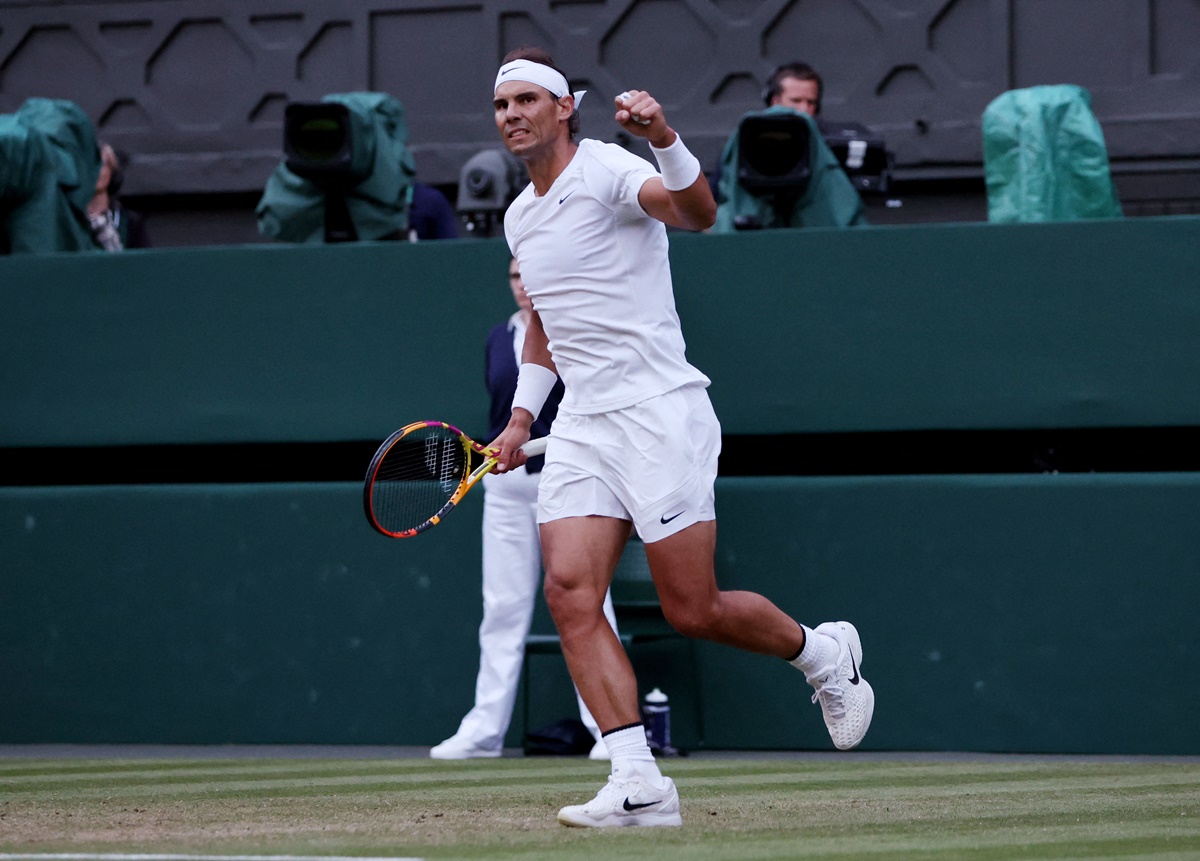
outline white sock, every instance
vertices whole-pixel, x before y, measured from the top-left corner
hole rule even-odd
[[[807,627],[802,625],[805,636],[805,644],[799,656],[790,662],[795,667],[803,672],[808,676],[817,671],[834,663],[840,654],[840,648],[838,642],[833,638],[825,634],[818,633]]]
[[[602,737],[610,753],[612,774],[618,781],[638,777],[656,785],[662,784],[662,776],[647,742],[644,725],[639,723],[605,733]]]

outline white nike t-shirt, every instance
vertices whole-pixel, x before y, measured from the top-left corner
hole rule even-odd
[[[505,214],[505,234],[529,295],[547,333],[550,349],[566,390],[560,412],[591,414],[623,408],[689,384],[709,385],[709,379],[685,360],[685,345],[674,301],[665,225],[643,212],[637,194],[646,180],[659,175],[649,163],[616,145],[583,139],[573,159],[544,196],[536,197],[532,183],[515,199]]]

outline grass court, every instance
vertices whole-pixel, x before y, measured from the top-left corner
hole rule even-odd
[[[245,757],[232,747],[227,754],[108,758],[7,756],[0,758],[0,861],[74,858],[137,861],[136,856],[265,856],[361,858],[516,859],[523,861],[764,859],[1149,859],[1178,861],[1200,858],[1200,760],[896,754],[701,754],[664,763],[680,789],[684,827],[677,829],[568,829],[554,819],[558,806],[588,800],[606,780],[608,765],[579,758],[508,757],[490,761],[433,762],[420,750],[370,757],[305,758]]]

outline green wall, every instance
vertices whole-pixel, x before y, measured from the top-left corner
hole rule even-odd
[[[370,532],[359,512],[359,486],[336,483],[181,487],[8,488],[0,492],[0,540],[6,560],[0,578],[0,687],[4,692],[0,737],[3,741],[432,744],[451,733],[470,704],[478,655],[480,505],[470,497],[450,520],[416,541],[390,541]],[[1153,695],[1138,695],[1148,673],[1182,681],[1200,677],[1200,635],[1193,623],[1200,563],[1200,475],[1144,475],[720,479],[718,576],[725,587],[756,589],[808,623],[843,617],[856,622],[864,638],[863,672],[877,690],[878,712],[866,748],[1200,754],[1192,717],[1198,704],[1194,684],[1154,685]],[[800,674],[778,662],[703,643],[699,648],[706,745],[716,748],[828,748],[828,738]],[[689,747],[698,742],[688,654],[670,645],[638,654],[643,686],[660,685],[673,697],[677,741]],[[533,726],[572,714],[573,700],[558,659],[537,657],[533,666],[556,681],[535,687]]]
[[[413,541],[387,541],[364,525],[357,482],[72,486],[59,474],[53,487],[22,487],[0,478],[0,742],[273,742],[431,744],[451,733],[472,699],[479,615],[479,500],[470,497],[445,525]],[[867,748],[1200,753],[1189,718],[1200,706],[1194,684],[1153,684],[1149,698],[1137,693],[1150,668],[1164,679],[1196,679],[1200,641],[1189,615],[1200,597],[1200,473],[720,478],[718,573],[723,586],[758,589],[807,623],[849,617],[864,633],[864,669],[880,700]],[[1200,427],[1200,218],[1027,226],[955,226],[671,237],[678,299],[692,360],[713,378],[712,394],[727,434],[873,430]],[[460,242],[407,245],[241,248],[0,259],[0,445],[10,458],[31,447],[155,445],[377,440],[407,420],[438,417],[472,430],[483,427],[482,336],[509,311],[502,242]],[[675,701],[678,741],[720,748],[829,748],[800,676],[781,663],[701,643],[702,692],[690,691],[685,653],[668,645],[635,657],[645,684],[662,684]],[[536,658],[535,724],[571,714],[571,694],[555,659]]]
[[[1195,424],[1200,413],[1200,386],[1194,345],[1200,337],[1200,218],[1178,218],[1049,225],[988,225],[767,232],[719,236],[675,235],[671,241],[678,304],[692,361],[713,379],[712,395],[726,433],[969,428],[1087,427]],[[301,247],[257,247],[0,259],[0,446],[256,441],[315,441],[380,438],[407,421],[434,416],[468,428],[483,425],[482,344],[488,328],[510,312],[502,240]]]

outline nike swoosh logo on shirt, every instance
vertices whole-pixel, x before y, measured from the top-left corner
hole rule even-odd
[[[558,201],[560,205],[578,189],[573,189],[565,195]]]

